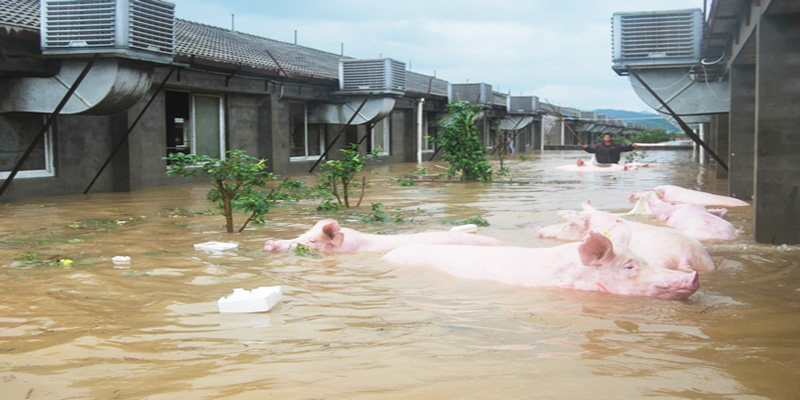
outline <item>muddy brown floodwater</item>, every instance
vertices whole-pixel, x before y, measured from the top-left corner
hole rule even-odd
[[[320,257],[265,253],[262,248],[265,239],[294,237],[323,217],[314,211],[319,199],[280,207],[269,213],[269,223],[232,235],[222,232],[224,219],[200,212],[215,207],[205,199],[206,186],[194,184],[124,193],[41,198],[0,205],[0,399],[485,399],[676,398],[699,399],[791,399],[800,397],[800,247],[755,244],[752,207],[732,208],[725,217],[744,232],[737,242],[707,246],[719,270],[701,277],[701,289],[687,300],[675,301],[553,289],[535,289],[456,279],[431,270],[393,268],[376,255],[331,255]],[[690,151],[648,151],[646,159],[662,165],[633,171],[609,173],[579,173],[554,170],[583,154],[574,152],[533,153],[507,163],[514,175],[512,183],[420,183],[405,188],[394,179],[419,169],[417,164],[378,165],[367,169],[368,189],[360,213],[367,214],[371,203],[382,203],[384,212],[405,218],[405,223],[361,225],[353,215],[337,215],[342,225],[369,232],[397,233],[449,228],[454,221],[481,215],[490,225],[479,230],[515,246],[553,246],[560,242],[536,239],[535,227],[558,222],[557,209],[578,209],[587,198],[599,209],[619,213],[631,209],[627,194],[661,184],[671,184],[725,195],[726,181],[714,179],[712,171],[691,161]],[[238,288],[282,285],[283,301],[267,314],[218,314],[216,300]],[[212,240],[239,243],[238,250],[220,255],[193,250],[193,244]],[[114,265],[112,256],[131,256],[130,265]],[[422,164],[430,173],[442,172],[437,163]]]

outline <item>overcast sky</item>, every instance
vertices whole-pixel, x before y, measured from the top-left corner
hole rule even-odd
[[[289,43],[294,43],[296,30],[297,44],[337,54],[344,48],[344,55],[357,58],[389,57],[404,62],[412,71],[441,78],[452,83],[481,82],[492,85],[493,90],[514,95],[536,95],[541,100],[585,110],[605,108],[653,112],[634,94],[627,77],[619,77],[611,70],[611,17],[614,12],[649,11],[696,8],[703,9],[705,0],[356,0],[169,0],[176,4],[176,17],[228,29],[233,25],[235,30]]]

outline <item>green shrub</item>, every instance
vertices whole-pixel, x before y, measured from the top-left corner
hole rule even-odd
[[[436,145],[443,148],[442,159],[450,164],[447,173],[448,178],[460,174],[460,179],[470,181],[490,181],[492,177],[492,169],[487,159],[487,152],[481,141],[480,131],[475,127],[475,121],[482,110],[480,106],[464,102],[452,102],[447,105],[448,117],[442,120],[439,124],[445,128],[434,141]]]
[[[263,222],[264,216],[277,201],[281,200],[280,187],[268,192],[255,189],[265,187],[267,181],[275,179],[274,175],[264,169],[266,160],[248,156],[241,150],[231,150],[226,152],[224,160],[204,155],[173,153],[164,158],[168,163],[167,175],[188,178],[200,176],[213,187],[207,192],[207,198],[211,201],[217,202],[225,215],[227,232],[234,233],[233,215],[234,209],[250,214],[239,230],[240,233],[252,221]]]

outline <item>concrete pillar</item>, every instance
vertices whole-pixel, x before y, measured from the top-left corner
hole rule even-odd
[[[798,110],[800,99],[800,65],[800,20],[791,15],[765,16],[758,23],[756,54],[756,129],[755,184],[755,238],[758,243],[779,244],[800,244],[800,156],[800,114]]]
[[[712,150],[716,151],[716,141],[718,129],[718,114],[712,114],[709,119],[710,121],[707,126],[708,129],[705,131],[705,135],[704,141]],[[704,163],[708,164],[711,163],[712,168],[716,163],[706,150],[706,157]]]
[[[712,148],[716,153],[726,164],[730,164],[729,155],[729,119],[728,112],[724,114],[717,114],[713,116],[715,122],[714,139]],[[717,179],[727,179],[728,175],[728,171],[719,164],[715,162],[716,176]]]
[[[262,136],[261,140],[267,141],[263,146],[267,149],[269,156],[268,164],[272,167],[272,172],[279,174],[284,174],[291,171],[290,156],[290,119],[289,102],[277,100],[277,96],[271,96],[269,104],[270,132],[267,137]]]
[[[728,173],[729,185],[729,196],[748,201],[752,200],[754,179],[755,135],[755,65],[733,65],[730,70],[731,102],[729,117],[730,134],[729,138],[730,144],[729,169]]]

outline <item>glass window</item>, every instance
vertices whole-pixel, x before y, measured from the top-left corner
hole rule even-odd
[[[193,113],[194,117],[194,144],[193,153],[199,155],[206,155],[217,158],[222,158],[223,154],[223,142],[224,138],[223,133],[222,99],[219,96],[193,95],[194,103]]]
[[[178,92],[166,91],[165,95],[166,111],[166,151],[167,155],[175,153],[206,155],[216,158],[224,157],[225,148],[223,100],[221,96],[192,94],[184,92]]]
[[[308,124],[307,117],[307,108],[305,103],[299,102],[290,102],[290,152],[291,160],[298,161],[309,159],[317,159],[323,152],[326,141],[325,128],[325,124]]]
[[[489,149],[493,149],[495,147],[498,135],[498,129],[496,124],[492,123],[490,123],[486,147]]]
[[[434,140],[437,136],[437,127],[429,125],[429,119],[426,113],[423,117],[423,128],[422,151],[434,151],[435,149]]]
[[[323,153],[324,149],[325,141],[325,125],[321,124],[308,124],[307,126],[308,136],[308,156],[314,156],[319,157]]]
[[[390,155],[390,130],[391,132],[390,116],[387,116],[374,125],[371,131],[371,141],[370,152],[376,149],[380,149],[378,154],[383,155]]]
[[[0,178],[6,179],[41,130],[45,123],[45,116],[38,114],[16,113],[0,114]],[[22,178],[54,176],[52,145],[52,128],[43,135],[43,140],[39,140],[32,152],[22,166],[15,178]]]
[[[306,114],[305,103],[293,102],[289,103],[290,131],[290,157],[304,157],[308,156],[307,147]]]

